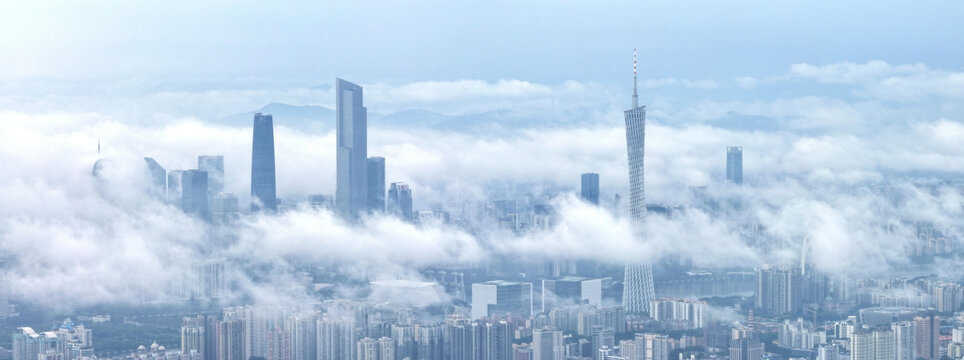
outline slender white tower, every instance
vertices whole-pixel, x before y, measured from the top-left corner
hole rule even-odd
[[[624,112],[626,131],[630,190],[629,209],[633,227],[633,233],[636,241],[641,241],[643,236],[643,223],[645,219],[644,158],[645,128],[645,106],[639,106],[638,102],[637,85],[636,52],[634,48],[634,85],[632,103],[632,108]],[[651,266],[637,263],[630,263],[625,267],[623,297],[623,305],[628,313],[648,313],[650,303],[655,297],[653,276]]]

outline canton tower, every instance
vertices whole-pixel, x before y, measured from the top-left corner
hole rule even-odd
[[[646,212],[644,184],[644,154],[645,132],[645,106],[639,106],[638,102],[637,87],[636,52],[634,48],[634,87],[632,101],[632,107],[624,112],[627,144],[629,177],[629,189],[630,193],[629,208],[635,241],[641,241],[643,236],[642,230]],[[650,303],[655,297],[652,269],[650,265],[631,263],[626,265],[624,276],[623,305],[628,313],[648,313]]]

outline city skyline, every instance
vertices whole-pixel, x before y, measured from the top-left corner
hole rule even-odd
[[[962,4],[943,0],[929,4],[731,3],[423,3],[419,2],[311,4],[281,3],[68,3],[57,0],[0,6],[1,47],[16,55],[0,58],[0,217],[0,357],[15,360],[693,360],[964,360],[964,67],[959,63]]]

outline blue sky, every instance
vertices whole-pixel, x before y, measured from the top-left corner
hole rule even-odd
[[[325,83],[337,75],[365,83],[382,82],[395,84],[429,80],[480,79],[484,80],[519,79],[541,83],[558,83],[568,80],[609,84],[625,83],[633,46],[640,48],[641,77],[654,78],[726,79],[738,76],[764,76],[783,72],[793,63],[821,64],[881,60],[894,64],[924,63],[933,68],[961,70],[964,4],[957,1],[904,2],[896,1],[712,1],[634,2],[536,1],[454,2],[414,1],[286,2],[210,1],[201,2],[41,1],[33,2],[6,2],[0,6],[0,46],[7,55],[0,61],[5,79],[48,78],[111,80],[142,78],[173,80],[185,87],[203,81],[262,80],[270,85]]]

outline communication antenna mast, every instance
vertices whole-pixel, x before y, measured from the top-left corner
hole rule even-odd
[[[634,59],[633,63],[634,79],[634,84],[633,95],[632,108],[634,109],[638,107],[637,83],[637,50],[634,46]]]

